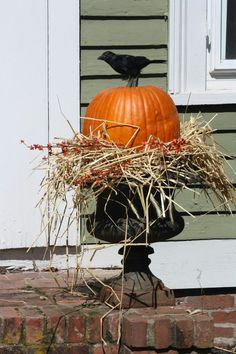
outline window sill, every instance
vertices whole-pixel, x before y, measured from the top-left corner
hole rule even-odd
[[[223,90],[219,90],[217,91],[194,93],[188,92],[177,94],[169,94],[172,98],[176,105],[185,105],[183,106],[189,105],[187,106],[194,105],[206,105],[227,104],[236,104],[236,91]]]

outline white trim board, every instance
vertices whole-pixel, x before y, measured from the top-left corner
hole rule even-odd
[[[225,287],[236,287],[236,240],[212,240],[202,241],[183,241],[179,242],[175,241],[162,242],[151,245],[154,249],[154,254],[150,255],[151,262],[150,269],[157,277],[161,278],[168,287],[175,289]],[[98,251],[93,259],[92,264],[94,267],[99,266],[119,266],[121,258],[114,251],[119,249],[119,246],[114,246],[114,250],[108,249],[102,251]],[[87,255],[84,264],[91,267],[88,261],[89,257]]]
[[[218,91],[214,91],[206,93],[194,92],[188,92],[177,94],[170,94],[171,97],[176,105],[182,105],[186,106],[197,105],[220,104],[235,104],[236,102],[236,93],[232,91],[232,92],[225,90],[220,90]]]
[[[71,137],[73,133],[60,111],[57,97],[58,97],[63,111],[75,129],[79,127],[79,0],[44,0],[38,1],[26,0],[22,1],[14,0],[1,0],[0,5],[0,40],[1,44],[0,71],[0,88],[2,127],[3,131],[0,142],[2,151],[1,168],[5,172],[1,174],[0,193],[1,206],[0,211],[0,249],[22,248],[31,246],[34,241],[36,246],[44,246],[49,238],[48,232],[38,237],[41,218],[39,208],[34,208],[40,199],[39,192],[41,179],[46,175],[42,171],[34,170],[41,160],[42,155],[28,150],[19,144],[22,138],[29,145],[36,143],[46,144],[55,137]]]
[[[154,254],[150,255],[151,262],[150,269],[156,276],[163,280],[166,285],[173,289],[207,288],[228,287],[236,287],[236,240],[210,240],[200,241],[182,241],[178,242],[174,241],[162,242],[151,245],[154,249]],[[120,267],[121,256],[118,255],[119,245],[112,245],[96,252],[92,260],[90,260],[94,250],[94,245],[86,246],[87,250],[83,257],[82,266],[92,268]],[[0,261],[0,266],[5,266],[26,267],[32,270],[32,261],[17,261],[12,260],[8,261]],[[63,269],[66,269],[66,256],[62,255],[54,256],[53,266]],[[50,265],[48,261],[36,261],[36,265],[40,270]],[[76,264],[75,256],[71,254],[69,265],[73,268]]]

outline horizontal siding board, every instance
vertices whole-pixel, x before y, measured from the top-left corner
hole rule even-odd
[[[236,216],[226,215],[206,215],[202,216],[197,216],[195,219],[190,216],[184,216],[185,223],[185,227],[183,232],[175,237],[170,240],[180,241],[181,240],[194,240],[203,239],[201,240],[210,239],[219,239],[236,238]]]
[[[208,107],[210,106],[203,107],[205,106],[197,107],[195,108],[194,112],[190,113],[192,108],[193,107],[177,107],[180,117],[181,121],[185,116],[185,119],[189,119],[190,116],[196,116],[200,113],[205,121],[209,121],[215,116],[213,120],[210,125],[214,129],[223,130],[227,129],[228,130],[236,130],[236,105],[220,105],[218,106],[214,106]],[[183,113],[186,111],[187,109],[187,113]]]
[[[236,159],[232,160],[229,160],[225,162],[225,172],[226,170],[227,175],[232,183],[236,184]]]
[[[99,92],[109,87],[111,87],[126,86],[126,82],[123,81],[119,79],[110,79],[94,80],[90,79],[92,80],[82,80],[81,83],[81,100],[82,104],[89,103],[94,96]],[[141,78],[139,82],[140,86],[149,85],[156,85],[164,89],[166,89],[167,82],[167,78],[165,77],[160,77],[158,78]]]
[[[183,191],[176,196],[175,201],[192,213],[201,212],[202,215],[191,217],[193,216],[184,216],[185,223],[185,227],[182,233],[171,239],[176,241],[193,240],[219,239],[236,238],[236,222],[235,207],[231,207],[235,215],[218,214],[215,210],[213,214],[208,214],[209,211],[213,210],[211,203],[207,201],[203,194],[194,197],[194,194],[188,191]],[[83,219],[83,225],[81,234],[85,243],[95,243],[96,241],[87,231],[85,225],[85,219]],[[89,210],[86,212],[93,213],[96,204],[91,203]],[[181,212],[181,208],[177,207],[178,211]]]
[[[115,72],[108,64],[101,60],[97,60],[98,56],[102,54],[105,50],[81,50],[81,75],[113,75]],[[162,48],[160,49],[152,49],[132,50],[128,49],[118,50],[113,51],[118,54],[123,54],[134,55],[145,56],[150,59],[167,60],[167,49]],[[146,67],[142,72],[147,74],[158,73],[167,73],[167,63],[160,63],[156,64],[153,64]]]
[[[217,150],[227,156],[236,157],[236,133],[229,130],[230,131],[219,133],[212,133],[211,138],[207,139],[207,142],[209,146],[215,146]]]
[[[108,46],[117,45],[150,45],[167,44],[167,23],[163,20],[142,20],[99,20],[81,20],[81,46],[97,46],[104,45]]]
[[[222,211],[223,209],[222,203],[220,202],[210,190],[198,189],[197,188],[191,191],[189,190],[184,190],[178,193],[174,199],[178,205],[182,206],[183,210],[179,208],[179,211],[184,211],[185,208],[188,212],[194,213],[199,212],[197,213],[213,212]],[[232,211],[236,212],[236,208],[234,205],[230,205]],[[207,193],[209,193],[209,198],[210,196],[211,200],[207,197]]]
[[[81,0],[81,16],[104,16],[104,14],[107,16],[144,16],[142,15],[151,16],[164,15],[167,11],[167,6],[168,2],[165,0],[141,0],[143,1],[131,0]]]
[[[236,112],[224,112],[218,113],[214,120],[210,121],[216,113],[212,112],[213,113],[202,113],[203,120],[210,123],[211,128],[216,130],[213,135],[213,138],[217,144],[217,148],[225,154],[232,156],[236,156]],[[195,117],[199,114],[195,113],[189,114],[179,113],[180,118],[181,122],[188,120],[191,115]]]
[[[236,130],[236,113],[234,112],[227,112],[223,113],[218,113],[216,117],[212,122],[211,124],[212,128],[220,130],[228,129],[229,130]],[[209,115],[208,113],[208,119],[212,119],[210,118],[213,117],[214,114]]]
[[[236,137],[236,133],[232,132],[230,132],[230,128],[232,129],[233,124],[231,115],[226,115],[224,121],[218,119],[217,122],[215,119],[214,124],[212,122],[211,127],[214,129],[218,129],[220,130],[228,128],[229,134],[233,135],[233,139],[235,134]],[[218,140],[217,141],[224,140],[224,135],[226,136],[227,136],[225,132],[225,134],[221,133],[221,136],[218,135],[220,134],[214,134],[214,139]],[[157,80],[156,78],[151,80],[153,85],[159,85],[157,84]],[[208,117],[205,117],[205,120],[208,121],[212,118],[212,115]],[[236,154],[236,146],[234,142],[234,148],[233,146],[234,154]],[[82,107],[81,113],[84,114],[86,108]],[[180,121],[183,121],[183,117],[181,112],[180,115]],[[144,79],[140,79],[140,85],[142,81],[143,82]],[[229,162],[232,163],[234,167],[234,162]],[[236,170],[236,164],[234,169]],[[225,142],[223,141],[223,142],[225,146]],[[161,79],[159,78],[157,79],[159,80]],[[166,87],[163,88],[166,89]]]
[[[231,132],[227,133],[214,134],[214,139],[217,145],[218,145],[217,148],[225,154],[227,155],[234,156],[236,157],[236,133],[232,133]]]
[[[236,239],[236,215],[204,215],[202,216],[198,216],[194,218],[190,216],[184,216],[185,223],[185,227],[182,233],[170,239],[172,241],[198,240],[217,239]],[[82,241],[85,243],[95,243],[99,242],[87,232],[84,226],[81,231]]]

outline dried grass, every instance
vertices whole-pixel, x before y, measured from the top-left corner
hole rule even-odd
[[[192,118],[181,125],[181,138],[165,144],[151,136],[142,146],[130,148],[119,146],[95,135],[85,136],[77,132],[72,139],[62,139],[49,146],[49,160],[39,165],[46,170],[46,175],[42,183],[42,190],[45,190],[40,203],[49,198],[53,205],[58,205],[58,201],[66,200],[67,194],[72,191],[74,206],[76,210],[80,204],[88,202],[92,196],[96,197],[106,188],[115,189],[120,182],[127,183],[131,188],[151,185],[163,192],[167,188],[187,188],[197,184],[212,190],[223,206],[229,207],[228,202],[235,202],[234,188],[224,171],[225,156],[219,151],[212,137],[212,130],[207,122],[202,121],[201,117]]]
[[[133,190],[138,191],[144,211],[149,207],[147,201],[156,204],[151,195],[144,199],[143,188],[155,189],[161,194],[161,205],[155,205],[158,215],[166,216],[166,200],[170,200],[167,208],[171,209],[174,205],[191,215],[184,205],[177,204],[173,197],[176,190],[188,189],[192,190],[200,186],[205,188],[207,198],[216,206],[209,194],[209,189],[214,194],[218,203],[223,209],[231,211],[231,204],[236,205],[235,190],[224,169],[227,160],[214,141],[212,136],[213,130],[208,123],[203,120],[201,116],[191,117],[189,121],[182,123],[181,128],[181,137],[168,143],[163,143],[156,138],[152,136],[139,147],[133,147],[119,146],[108,139],[105,124],[101,122],[100,135],[96,132],[91,132],[90,136],[85,136],[80,133],[75,133],[72,139],[57,139],[46,147],[36,144],[30,147],[31,149],[48,150],[48,156],[40,163],[39,168],[45,170],[45,176],[41,183],[42,195],[39,205],[42,211],[42,219],[46,221],[42,225],[42,232],[50,227],[50,232],[55,234],[54,246],[56,246],[59,237],[65,237],[69,245],[69,236],[68,231],[74,222],[78,222],[80,218],[88,213],[90,202],[95,200],[105,189],[115,190],[121,182],[126,184]],[[148,214],[146,210],[146,224],[148,229]],[[135,205],[130,205],[135,214]],[[48,211],[48,201],[51,206]]]

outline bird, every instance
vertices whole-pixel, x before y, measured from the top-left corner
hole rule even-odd
[[[150,64],[155,63],[160,63],[160,60],[151,60],[143,56],[136,56],[124,54],[116,54],[110,51],[106,51],[96,59],[102,60],[109,64],[115,71],[121,74],[123,79],[128,80],[127,86],[131,87],[138,86],[138,80],[142,69]]]

